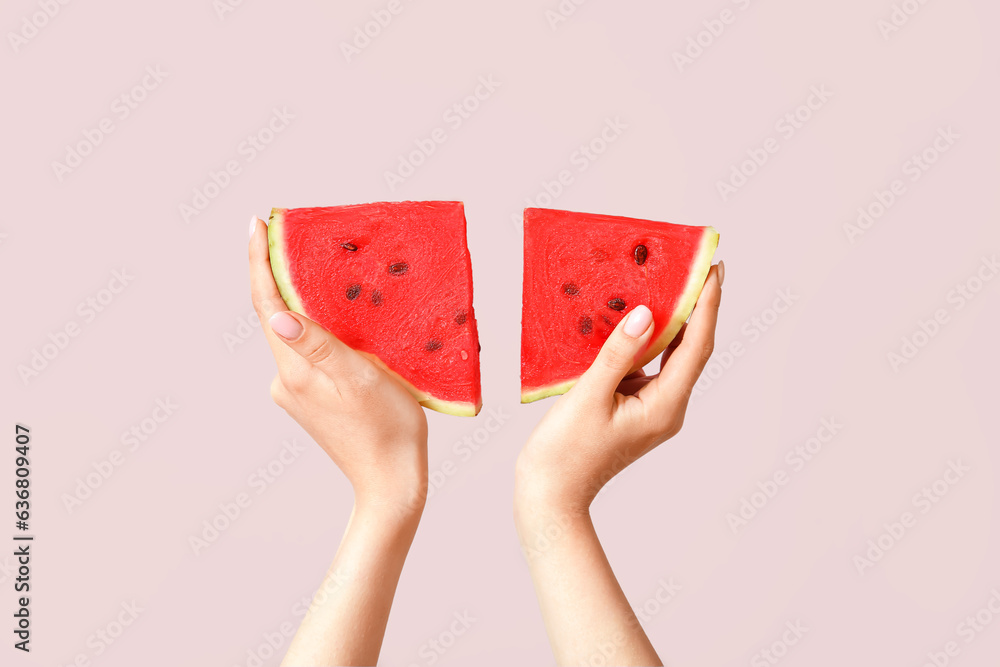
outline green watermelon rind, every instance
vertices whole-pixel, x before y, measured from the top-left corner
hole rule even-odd
[[[269,257],[273,276],[279,292],[289,309],[303,315],[308,316],[293,285],[290,268],[286,260],[283,230],[285,209],[272,208],[268,225],[268,235]]]
[[[290,268],[285,253],[283,229],[285,208],[273,208],[268,222],[268,235],[269,257],[273,276],[280,295],[289,309],[306,317],[313,319],[303,306],[300,296],[294,288]],[[366,357],[407,389],[422,406],[435,411],[456,416],[476,416],[482,408],[482,403],[474,404],[470,402],[453,402],[443,401],[417,388],[388,366],[376,355],[359,350],[359,353]]]
[[[688,281],[668,324],[661,335],[651,343],[643,355],[630,371],[630,373],[640,369],[660,354],[675,337],[692,312],[698,300],[711,267],[713,258],[719,242],[719,233],[712,227],[706,227],[701,240],[700,247],[692,262]],[[550,397],[565,394],[574,386],[578,377],[551,385],[527,389],[521,393],[521,403],[526,404]]]
[[[521,394],[521,403],[526,404],[550,397],[564,394],[570,390],[575,384],[578,379],[573,379],[561,383],[544,387],[532,389]]]

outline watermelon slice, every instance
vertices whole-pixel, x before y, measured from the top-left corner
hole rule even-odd
[[[316,321],[348,345],[373,359],[400,381],[427,408],[455,415],[474,416],[481,408],[478,329],[474,313],[471,263],[466,241],[466,224],[462,202],[386,202],[348,206],[272,210],[268,231],[272,274],[287,307]]]
[[[707,276],[720,235],[713,228],[688,226],[621,217],[529,208],[524,211],[524,262],[521,361],[522,404],[567,392],[589,366],[616,325],[634,307],[642,304],[652,309],[655,331],[632,370],[638,370],[665,349],[692,312]]]

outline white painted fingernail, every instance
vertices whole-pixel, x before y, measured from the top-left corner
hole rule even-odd
[[[258,218],[254,215],[251,219],[249,231],[250,238],[252,238],[256,228]]]
[[[294,341],[300,337],[304,329],[297,319],[292,316],[286,311],[278,311],[269,318],[269,324],[274,332],[283,338],[290,341]]]
[[[652,314],[649,308],[643,305],[639,305],[629,313],[623,329],[625,334],[633,338],[638,338],[648,329],[652,321]]]

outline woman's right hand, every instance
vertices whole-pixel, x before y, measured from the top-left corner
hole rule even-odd
[[[560,511],[585,514],[598,492],[609,480],[640,457],[679,432],[694,385],[712,354],[725,267],[721,264],[710,269],[699,299],[690,319],[663,353],[660,374],[648,377],[640,371],[627,376],[638,355],[648,343],[654,329],[651,310],[641,305],[628,314],[611,334],[591,366],[568,392],[557,400],[534,430],[518,458],[515,497],[518,504],[535,508],[542,498]]]

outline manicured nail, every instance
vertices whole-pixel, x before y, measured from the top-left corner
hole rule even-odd
[[[719,261],[717,271],[718,277],[718,281],[720,288],[723,284],[725,275],[725,266],[723,261]]]
[[[645,305],[639,305],[627,316],[627,320],[623,328],[625,334],[631,337],[636,338],[640,337],[649,327],[652,321],[652,313]]]
[[[256,228],[258,218],[254,215],[251,219],[249,231],[250,238],[252,238]]]
[[[269,317],[269,324],[272,330],[281,337],[287,340],[294,341],[303,333],[303,327],[299,322],[286,311],[280,311]]]

